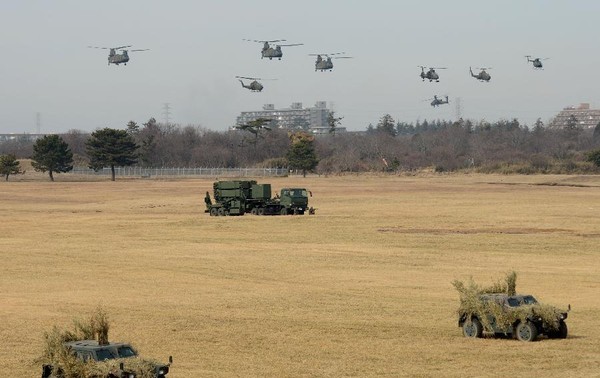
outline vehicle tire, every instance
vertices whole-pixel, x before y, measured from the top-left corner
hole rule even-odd
[[[535,340],[538,334],[537,327],[536,329],[535,325],[528,321],[522,322],[517,325],[516,330],[516,335],[518,340],[525,342],[530,342]]]
[[[250,210],[251,215],[257,215],[257,208],[252,208],[251,212]]]
[[[213,206],[210,210],[210,216],[217,216],[218,214],[218,208],[214,207]]]
[[[258,208],[257,213],[257,215],[261,215],[259,216],[265,215],[265,209],[263,208]]]
[[[550,338],[556,338],[563,339],[567,338],[568,332],[568,328],[566,324],[562,319],[559,324],[559,329],[555,331],[552,331],[549,335]]]
[[[282,208],[280,211],[280,215],[288,215],[288,212],[286,208]]]
[[[221,208],[218,209],[218,215],[221,216],[225,216],[226,214],[226,213],[225,209],[221,207]]]
[[[482,337],[483,331],[483,327],[480,321],[476,318],[471,318],[473,319],[467,320],[464,322],[462,327],[463,331],[463,335],[468,338],[478,338]]]

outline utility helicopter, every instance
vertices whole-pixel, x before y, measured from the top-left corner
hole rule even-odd
[[[448,69],[444,67],[435,68],[430,66],[428,73],[424,71],[425,66],[418,66],[423,70],[420,74],[420,76],[424,82],[427,79],[431,82],[435,80],[435,82],[439,82],[439,76],[436,72],[435,70],[438,69]]]
[[[436,107],[444,104],[448,104],[449,103],[448,96],[445,96],[445,100],[441,99],[438,98],[437,95],[434,95],[433,99],[428,99],[423,101],[427,101],[432,100],[430,104],[431,106],[435,108]]]
[[[125,45],[127,46],[111,47],[106,47],[88,46],[88,48],[103,49],[109,49],[108,61],[108,65],[113,64],[117,65],[122,64],[126,65],[130,59],[128,53],[128,52],[134,52],[147,51],[150,49],[140,49],[128,50],[126,49],[133,46],[131,45]],[[118,50],[122,52],[119,55],[117,52]]]
[[[250,91],[255,92],[261,92],[264,87],[258,80],[277,80],[275,79],[263,79],[259,78],[249,77],[236,76],[239,80],[243,88],[249,89]],[[246,85],[241,79],[251,80],[253,81]]]
[[[332,59],[350,59],[353,57],[343,56],[335,56],[338,55],[342,55],[346,52],[340,52],[338,53],[332,53],[324,54],[326,53],[314,54],[309,54],[309,56],[316,56],[315,67],[315,72],[319,71],[323,72],[328,70],[332,71],[333,67],[334,67]],[[323,60],[323,56],[327,58]]]
[[[303,43],[287,44],[278,44],[272,47],[271,43],[283,42],[287,40],[284,39],[276,40],[256,40],[244,39],[242,40],[253,42],[263,43],[263,47],[261,51],[261,59],[265,58],[269,58],[270,61],[274,58],[282,59],[283,53],[281,47],[285,47],[298,46],[303,45]]]
[[[530,55],[526,55],[527,61],[532,63],[534,69],[543,69],[543,67],[542,60],[546,60],[550,58],[537,58],[531,59],[531,57]]]
[[[475,68],[480,70],[480,72],[479,73],[475,75],[470,67],[469,69],[470,71],[471,76],[475,78],[480,81],[490,82],[489,81],[491,80],[491,76],[485,71],[492,69],[491,67],[485,68]]]

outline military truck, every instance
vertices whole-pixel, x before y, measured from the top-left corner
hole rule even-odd
[[[207,191],[205,199],[206,210],[211,216],[242,215],[249,213],[253,215],[275,215],[304,214],[308,209],[308,196],[310,192],[303,188],[282,188],[280,194],[273,198],[271,196],[271,184],[259,184],[254,180],[244,181],[237,180],[233,181],[218,181],[213,183],[213,192],[214,202],[210,199],[210,195]]]
[[[79,340],[67,342],[63,345],[70,354],[93,370],[93,376],[100,378],[135,378],[139,376],[147,377],[149,373],[153,378],[165,378],[169,372],[169,368],[172,363],[172,358],[170,355],[168,364],[157,363],[139,358],[137,352],[130,344],[117,342],[110,342],[106,344],[100,344],[95,340]],[[42,366],[42,378],[61,378],[65,376],[65,367],[58,363],[46,364]]]

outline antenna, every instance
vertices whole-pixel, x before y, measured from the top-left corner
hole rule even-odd
[[[170,107],[170,103],[164,103],[163,106],[163,112],[162,114],[164,115],[165,125],[169,125],[171,117]]]

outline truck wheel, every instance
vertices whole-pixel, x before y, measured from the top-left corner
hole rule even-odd
[[[261,215],[259,216],[265,215],[265,209],[263,208],[258,208],[257,213],[257,215]]]
[[[477,318],[473,318],[470,320],[468,320],[464,322],[462,327],[463,329],[463,335],[468,338],[478,338],[482,337],[483,332],[483,328],[481,323]]]
[[[563,339],[567,337],[568,333],[568,329],[566,324],[562,319],[559,324],[559,328],[548,333],[548,337],[551,338],[558,338]]]
[[[518,340],[526,342],[530,342],[534,340],[537,336],[538,332],[536,327],[531,322],[527,321],[526,322],[522,322],[517,325],[516,330],[516,335]]]
[[[286,208],[282,208],[280,211],[280,215],[288,215],[288,212]]]
[[[218,211],[218,215],[221,216],[225,216],[226,214],[226,212],[224,208],[219,208]]]
[[[217,216],[218,214],[218,209],[214,207],[212,208],[211,208],[210,212],[210,216]]]
[[[251,213],[250,211],[251,215],[257,215],[257,208],[252,208]]]

